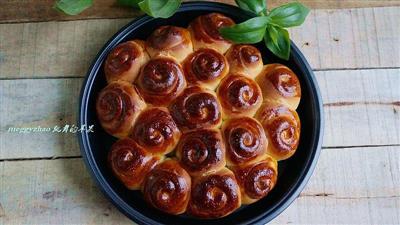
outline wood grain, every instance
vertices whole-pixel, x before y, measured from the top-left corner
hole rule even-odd
[[[126,7],[117,6],[116,0],[95,0],[93,6],[76,16],[69,16],[57,11],[58,10],[53,9],[54,0],[42,0],[38,1],[32,0],[19,1],[15,0],[3,0],[0,10],[0,23],[6,23],[41,21],[68,20],[76,20],[102,18],[128,18],[135,17],[142,14],[137,10]],[[400,1],[396,0],[350,0],[346,1],[328,0],[301,0],[299,1],[311,8],[320,8],[324,9],[335,8],[343,9],[344,8],[367,7],[396,6],[400,6]],[[285,3],[292,2],[288,0],[268,0],[268,8],[273,8]],[[229,4],[235,4],[233,0],[214,0],[214,2],[221,2]]]
[[[400,203],[400,169],[399,164],[400,152],[398,148],[388,147],[367,148],[355,148],[350,151],[343,149],[331,149],[323,151],[315,171],[309,183],[298,199],[272,223],[277,224],[289,223],[304,224],[341,223],[374,224],[399,224],[398,210]],[[82,159],[63,159],[59,160],[0,162],[0,203],[2,207],[2,214],[0,214],[0,224],[129,224],[130,221],[105,199],[95,186],[84,167]]]
[[[400,140],[400,90],[395,87],[400,87],[400,69],[376,69],[372,70],[355,70],[323,71],[315,72],[320,87],[325,105],[325,133],[323,147],[343,146],[400,145]],[[36,133],[24,134],[8,132],[11,127],[51,127],[57,126],[61,127],[67,124],[76,124],[79,91],[82,82],[82,78],[68,78],[66,79],[39,79],[5,80],[0,81],[0,101],[2,105],[0,109],[0,115],[8,115],[1,117],[0,130],[0,159],[76,156],[80,154],[75,134],[67,133]]]
[[[383,68],[400,67],[400,27],[397,23],[396,18],[400,18],[400,7],[389,7],[385,8],[337,10],[316,10],[312,12],[302,27],[291,29],[292,38],[304,54],[313,68],[317,70],[363,68]],[[89,66],[94,57],[107,40],[121,27],[131,19],[107,19],[105,20],[91,20],[60,22],[29,23],[17,24],[0,24],[0,79],[35,78],[62,77],[83,77],[86,73]]]

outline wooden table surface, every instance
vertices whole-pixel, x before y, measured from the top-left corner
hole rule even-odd
[[[131,222],[106,200],[95,185],[84,166],[75,134],[46,132],[21,134],[9,132],[9,127],[50,127],[76,124],[79,91],[90,62],[103,44],[122,26],[139,13],[117,7],[112,0],[95,0],[95,6],[76,17],[65,16],[51,9],[54,0],[31,0],[19,1],[3,0],[0,5],[0,224],[130,224]],[[290,30],[292,39],[302,50],[314,70],[323,96],[325,115],[325,132],[322,153],[315,171],[309,183],[294,203],[271,223],[276,224],[400,224],[400,4],[400,0],[364,1],[304,0],[313,10],[302,27]],[[271,4],[275,6],[285,1],[270,0]]]

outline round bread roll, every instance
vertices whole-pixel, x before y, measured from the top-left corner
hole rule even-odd
[[[267,155],[266,159],[256,163],[243,166],[236,166],[231,168],[235,175],[241,190],[242,204],[249,204],[253,203],[266,196],[274,187],[276,183],[278,174],[277,161]]]
[[[129,138],[124,138],[126,139],[121,139],[112,145],[111,149],[108,155],[108,163],[110,167],[115,175],[127,188],[131,190],[135,190],[140,189],[140,186],[150,170],[152,170],[156,164],[160,162],[162,158],[158,156],[154,156],[141,147],[133,140]]]
[[[263,92],[264,99],[271,99],[280,102],[288,107],[293,110],[296,110],[299,104],[301,97],[301,88],[300,83],[296,75],[292,70],[285,66],[280,64],[269,64],[264,66],[264,68],[261,73],[257,76],[256,81],[260,86]]]
[[[242,74],[253,79],[262,71],[263,67],[262,55],[259,50],[255,47],[251,45],[243,44],[236,44],[231,47],[226,53],[226,57],[229,63],[230,69],[230,73],[237,74]]]
[[[182,94],[175,99],[171,104],[169,108],[172,116],[182,131],[201,128],[216,128],[220,126],[222,122],[221,107],[214,93],[199,87],[200,86],[192,86],[185,89]]]
[[[144,181],[142,190],[146,201],[152,206],[167,213],[177,215],[185,212],[190,198],[191,186],[191,179],[189,175],[180,165],[176,160],[168,159],[155,167],[146,177]]]
[[[148,62],[149,58],[144,46],[144,42],[140,40],[133,40],[122,43],[118,45],[110,52],[105,61],[104,68],[106,79],[109,84],[114,81],[121,80],[129,82],[133,82],[139,74],[141,68],[144,64]]]
[[[256,120],[252,118],[248,117],[241,117],[228,120],[223,123],[222,130],[222,135],[225,142],[226,150],[227,166],[236,165],[243,165],[250,164],[261,159],[266,154],[268,143],[263,128],[260,123]]]
[[[226,165],[225,154],[225,147],[219,130],[213,129],[200,129],[183,134],[179,143],[177,147],[176,154],[177,157],[181,163],[182,166],[187,170],[190,175],[195,176],[199,176],[211,172],[216,171],[222,168]]]
[[[244,116],[253,117],[254,115],[261,105],[263,100],[261,89],[255,81],[247,77],[241,75],[231,74],[222,80],[220,85],[217,91],[217,95],[222,107],[224,117],[222,119],[227,119],[233,117],[240,117]]]
[[[170,102],[174,99],[185,89],[186,83],[183,72],[181,67],[173,58],[167,57],[158,57],[153,59],[152,59],[143,67],[141,72],[137,80],[137,84],[139,91],[147,103],[153,104],[157,106],[168,106]]]
[[[183,67],[185,73],[186,79],[189,84],[199,85],[200,86],[214,91],[222,79],[224,77],[228,74],[229,68],[228,63],[224,55],[212,49],[207,49],[203,48],[196,51],[189,56],[184,62]]]
[[[138,93],[135,86],[125,81],[116,81],[107,85],[100,93],[96,102],[96,107],[97,115],[101,125],[107,133],[118,138],[122,138],[128,136],[138,115],[146,106],[146,104]]]
[[[297,112],[278,102],[267,101],[262,105],[260,109],[257,113],[256,117],[262,125],[266,133],[269,142],[267,151],[269,155],[270,155],[279,161],[286,159],[292,156],[295,152],[298,146],[300,137],[301,126],[299,118]]]
[[[138,142],[139,146],[140,145],[150,152],[154,154],[167,154],[171,152],[176,146],[181,136],[181,133],[177,126],[175,122],[166,108],[162,107],[150,107],[145,110],[141,113],[137,119],[132,132],[131,137]]]
[[[233,172],[226,168],[223,168],[217,172],[203,176],[194,178],[192,188],[191,197],[188,208],[188,213],[194,216],[208,219],[225,217],[241,206],[241,195],[239,186]]]
[[[189,54],[193,52],[193,47],[190,34],[188,30],[184,28],[173,26],[161,26],[154,31],[148,38],[146,42],[146,49],[151,57],[155,57],[161,55],[174,57],[178,62],[182,62]]]
[[[233,20],[219,13],[209,13],[211,14],[202,15],[198,17],[190,23],[189,28],[188,28],[191,34],[194,50],[197,50],[201,48],[210,48],[214,49],[223,54],[229,49],[232,44],[231,42],[225,39],[220,35],[219,30],[220,28],[234,25],[235,23]]]

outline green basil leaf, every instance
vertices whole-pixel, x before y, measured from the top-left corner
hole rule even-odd
[[[128,6],[132,7],[139,8],[139,5],[138,4],[142,1],[144,0],[117,0],[117,3],[120,5],[124,6]]]
[[[91,6],[93,4],[93,0],[58,0],[53,7],[69,15],[76,15],[80,13]]]
[[[266,0],[235,0],[236,4],[242,9],[256,13],[258,15],[265,15],[266,13]]]
[[[280,58],[287,60],[289,59],[290,51],[290,41],[289,34],[287,30],[278,26],[268,25],[267,28],[267,32],[265,33],[264,40],[267,47],[270,51]]]
[[[236,43],[249,43],[251,44],[259,42],[263,39],[264,34],[270,18],[263,16],[259,16],[261,17],[256,17],[248,20],[242,23],[227,27],[220,28],[219,32],[224,38],[232,41]]]
[[[300,3],[296,2],[292,2],[294,3],[289,3],[273,9],[269,14],[268,16],[271,18],[271,22],[279,26],[284,27],[289,27],[298,26],[302,24],[310,11],[309,9]]]
[[[143,0],[138,4],[141,10],[147,14],[155,18],[167,18],[173,15],[181,5],[181,0]]]

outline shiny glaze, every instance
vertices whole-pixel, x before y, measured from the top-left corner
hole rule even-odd
[[[141,147],[133,140],[129,138],[124,138],[126,139],[121,139],[112,145],[111,149],[108,156],[108,161],[109,165],[113,172],[120,180],[126,186],[131,189],[137,189],[140,185],[147,174],[158,162],[161,158],[151,156],[151,154],[146,151]]]
[[[227,41],[220,35],[218,30],[223,27],[231,26],[231,25],[235,24],[233,20],[219,13],[211,13],[209,14],[203,15],[196,18],[190,25],[190,26],[193,30],[194,36],[195,39],[200,40],[206,43],[211,43],[214,41]]]
[[[137,141],[138,143],[149,151],[153,153],[161,153],[165,154],[171,151],[175,147],[179,140],[181,133],[173,119],[166,108],[160,107],[156,107],[152,108],[149,108],[142,112],[137,119],[131,137]]]
[[[188,173],[181,167],[177,161],[173,160],[166,160],[153,169],[148,175],[143,184],[143,192],[145,200],[151,205],[160,210],[172,214],[180,214],[186,211],[186,208],[190,197],[191,185],[191,179]]]
[[[146,102],[153,104],[160,105],[168,105],[171,101],[173,99],[182,92],[186,84],[184,77],[183,72],[180,66],[176,61],[171,58],[164,57],[160,57],[151,60],[145,65],[140,74],[137,82],[139,90]]]
[[[175,101],[171,104],[170,109],[171,114],[174,119],[179,127],[186,129],[204,128],[208,128],[217,126],[221,121],[221,109],[218,101],[214,95],[208,92],[197,86],[194,86],[187,88],[183,91],[182,95],[178,96]]]
[[[235,64],[235,66],[245,67],[247,66],[251,66],[254,64],[258,63],[262,60],[261,55],[261,54],[258,49],[251,45],[237,44],[238,45],[233,45],[229,51],[228,52],[226,56],[230,64]]]
[[[267,145],[267,140],[263,128],[259,122],[252,118],[248,117],[242,117],[238,118],[234,118],[229,120],[224,123],[223,128],[222,134],[226,145],[227,156],[233,164],[245,164],[250,162],[255,159],[256,159],[265,154]]]
[[[133,63],[141,53],[140,52],[144,50],[139,48],[141,48],[141,47],[135,43],[131,41],[117,45],[111,52],[110,52],[106,59],[104,67],[105,72],[106,76],[118,76],[124,72],[129,70],[131,67]]]
[[[188,32],[183,28],[182,28],[174,26],[161,26],[152,33],[147,40],[147,45],[152,47],[153,48],[161,50],[168,49],[172,48],[186,42],[190,41],[190,37],[184,32]]]
[[[239,207],[241,202],[240,192],[239,187],[236,180],[234,175],[227,169],[222,171],[203,177],[198,178],[195,183],[192,189],[191,200],[189,206],[189,213],[192,215],[203,218],[219,218],[224,216],[230,213]],[[230,172],[225,172],[227,170]]]
[[[290,69],[285,66],[280,66],[279,64],[273,68],[266,74],[267,78],[272,84],[274,86],[281,96],[286,97],[299,97],[301,96],[301,92],[300,83],[296,75]]]
[[[225,166],[225,147],[219,130],[209,129],[202,129],[186,133],[182,136],[177,148],[177,156],[183,167],[192,175],[200,175],[208,171],[212,170],[216,170],[224,166]]]

